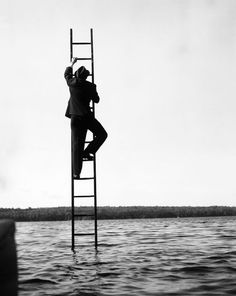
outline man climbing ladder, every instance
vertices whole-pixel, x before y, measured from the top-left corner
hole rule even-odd
[[[70,97],[65,116],[71,119],[73,161],[73,179],[79,179],[82,168],[83,160],[92,160],[94,155],[107,138],[107,133],[103,127],[97,119],[96,120],[90,106],[90,102],[99,103],[99,97],[96,89],[96,85],[86,80],[90,73],[83,65],[77,70],[73,77],[73,65],[77,62],[78,58],[73,58],[71,66],[67,67],[64,74],[70,93]],[[84,149],[87,130],[90,130],[93,134],[93,139],[85,149]]]

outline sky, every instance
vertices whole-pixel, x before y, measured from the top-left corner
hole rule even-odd
[[[108,138],[97,154],[97,186],[99,206],[206,206],[215,205],[236,206],[236,184],[235,180],[236,166],[236,87],[235,83],[236,61],[236,2],[232,0],[82,0],[3,0],[0,4],[0,35],[1,39],[0,58],[1,69],[0,106],[0,207],[14,208],[70,206],[70,163],[70,121],[64,115],[69,97],[69,92],[63,74],[70,61],[69,42],[69,29],[73,28],[76,41],[89,41],[91,27],[94,31],[95,81],[101,100],[96,107],[96,116],[108,132]],[[89,190],[93,184],[77,186],[76,190]],[[84,167],[83,174],[88,173],[89,169]]]

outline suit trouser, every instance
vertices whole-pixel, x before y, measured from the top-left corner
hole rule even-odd
[[[72,114],[71,119],[72,141],[73,167],[73,173],[79,175],[80,175],[82,168],[83,156],[89,154],[95,154],[102,144],[103,144],[107,137],[107,133],[99,121],[94,118],[93,115],[79,116],[73,116]],[[90,142],[88,146],[84,149],[87,130],[90,130],[93,134],[94,140]]]

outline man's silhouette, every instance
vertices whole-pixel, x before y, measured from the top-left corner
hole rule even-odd
[[[75,179],[79,179],[82,168],[83,159],[92,160],[94,155],[106,139],[107,137],[107,133],[99,121],[95,119],[93,114],[90,109],[90,104],[91,100],[96,103],[98,103],[100,99],[96,90],[96,85],[86,80],[90,73],[83,65],[75,72],[75,76],[73,76],[73,71],[72,67],[77,60],[75,57],[71,65],[72,66],[67,67],[64,74],[68,87],[69,85],[70,97],[65,116],[71,119],[72,140],[73,162],[73,176]],[[85,142],[87,130],[90,130],[94,136],[94,140],[84,149]]]

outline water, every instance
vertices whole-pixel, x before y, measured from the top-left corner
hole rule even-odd
[[[77,295],[82,296],[101,295],[143,295],[215,295],[236,295],[236,217],[220,217],[216,218],[147,219],[133,220],[108,220],[98,221],[99,231],[99,248],[97,253],[94,248],[93,237],[79,237],[75,240],[80,243],[75,254],[70,249],[70,235],[71,227],[70,222],[27,222],[17,223],[17,232],[16,236],[18,253],[19,275],[19,296],[27,295],[32,296]],[[92,226],[90,221],[79,222],[83,229],[88,230]]]

